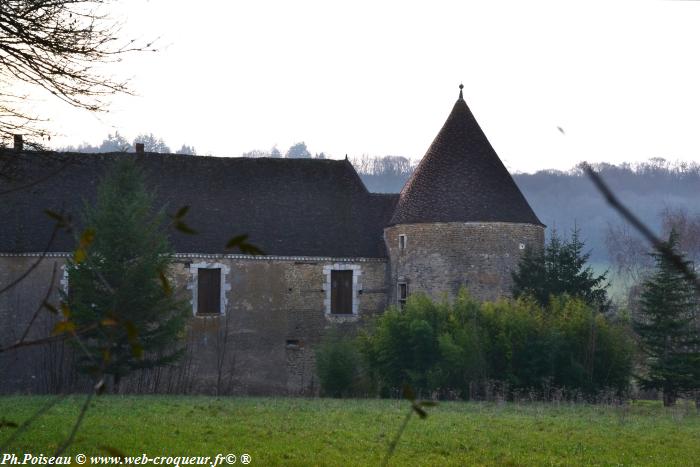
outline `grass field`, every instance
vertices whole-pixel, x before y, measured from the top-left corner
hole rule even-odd
[[[250,454],[253,465],[378,465],[408,409],[406,401],[367,400],[227,398],[172,396],[101,396],[92,403],[74,443],[65,454],[108,455],[100,446],[115,447],[127,455],[170,456],[214,456],[218,453]],[[633,465],[685,466],[700,465],[700,417],[690,405],[666,409],[655,403],[636,403],[625,408],[587,405],[461,403],[446,402],[431,410],[427,419],[412,418],[389,464],[394,466],[491,465]],[[72,396],[56,405],[4,450],[21,456],[26,453],[51,455],[69,431],[84,399]],[[46,397],[11,396],[0,398],[0,420],[20,423],[50,399]],[[0,447],[16,428],[0,427]]]

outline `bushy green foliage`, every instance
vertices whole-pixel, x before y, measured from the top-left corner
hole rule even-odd
[[[473,325],[478,318],[479,304],[469,298],[466,292],[462,292],[454,304],[433,301],[421,294],[412,294],[403,310],[392,307],[377,319],[371,329],[360,336],[361,348],[373,376],[383,386],[402,387],[405,383],[418,390],[461,389],[471,381],[476,380],[485,375],[485,363],[481,355],[482,351],[478,327]]]
[[[698,327],[698,299],[693,285],[689,283],[670,259],[659,253],[652,253],[656,266],[655,273],[644,282],[640,303],[641,307],[640,313],[634,322],[635,328],[641,339],[641,347],[646,356],[647,372],[639,379],[643,388],[662,390],[664,394],[664,404],[673,405],[680,392],[700,389],[700,331]],[[672,230],[667,245],[672,250],[676,249],[678,244],[678,235]]]
[[[354,395],[359,388],[360,364],[360,358],[354,339],[342,336],[339,332],[335,331],[327,334],[315,351],[316,363],[316,371],[321,383],[321,388],[324,394],[333,397],[343,397]]]
[[[547,306],[551,297],[565,294],[582,299],[589,305],[605,312],[610,305],[606,290],[608,286],[606,282],[607,272],[596,276],[591,267],[587,263],[591,254],[582,252],[585,245],[580,238],[578,229],[573,229],[571,239],[561,239],[554,230],[549,242],[542,251],[535,250],[528,248],[520,262],[518,270],[512,273],[513,281],[513,296],[517,298],[524,296],[530,296],[543,306]]]
[[[590,396],[608,387],[622,392],[628,387],[634,348],[627,324],[611,321],[581,300],[566,296],[552,299],[546,309],[530,298],[512,301],[504,300],[493,303],[480,303],[471,299],[463,289],[454,302],[434,302],[422,295],[411,295],[404,310],[390,309],[376,320],[373,327],[360,338],[361,348],[373,376],[382,387],[398,387],[408,383],[417,390],[446,392],[456,391],[465,398],[472,394],[472,389],[488,381],[497,382],[510,390],[541,390],[545,385],[578,390]]]
[[[74,258],[68,262],[69,293],[64,297],[73,323],[81,330],[79,344],[80,367],[89,373],[112,374],[117,385],[120,378],[135,369],[165,365],[175,360],[181,353],[179,339],[184,330],[184,323],[187,310],[184,303],[176,299],[168,283],[167,273],[173,259],[164,230],[164,213],[153,212],[153,197],[146,190],[142,175],[131,158],[125,157],[117,162],[98,188],[97,202],[94,206],[86,205],[84,215],[86,230],[92,238],[86,243],[84,234]]]

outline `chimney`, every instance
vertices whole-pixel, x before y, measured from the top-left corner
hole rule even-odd
[[[143,155],[144,153],[144,143],[135,143],[135,150],[137,155]]]
[[[23,151],[23,136],[20,134],[15,134],[14,137],[14,151],[19,152]]]

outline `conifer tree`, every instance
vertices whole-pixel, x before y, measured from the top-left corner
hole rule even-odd
[[[554,230],[550,239],[543,252],[527,248],[519,264],[518,270],[512,274],[513,282],[512,294],[517,298],[524,295],[533,296],[543,307],[548,304],[551,296],[559,296],[564,294],[581,299],[588,304],[601,311],[607,311],[610,305],[607,295],[607,272],[597,276],[587,263],[591,255],[583,251],[585,245],[579,235],[579,231],[576,227],[572,232],[571,240],[561,239]]]
[[[512,293],[515,298],[522,296],[530,296],[543,305],[548,303],[550,292],[547,283],[547,273],[545,257],[544,253],[528,246],[525,251],[518,265],[518,270],[512,273],[513,284]]]
[[[146,191],[143,177],[133,159],[125,156],[117,161],[99,187],[95,206],[85,205],[84,221],[90,241],[85,241],[85,232],[74,257],[68,264],[69,293],[64,296],[72,320],[78,328],[88,330],[80,338],[79,367],[88,373],[113,375],[116,391],[122,377],[137,369],[166,365],[177,359],[182,352],[178,342],[184,328],[186,309],[184,303],[175,299],[167,279],[167,271],[172,262],[172,255],[164,230],[164,213],[153,211],[153,196]]]
[[[634,319],[634,327],[640,337],[642,350],[647,358],[647,372],[640,379],[641,386],[646,389],[663,390],[664,406],[672,406],[682,392],[700,389],[700,339],[697,326],[697,312],[698,302],[693,285],[689,283],[667,257],[659,253],[652,253],[655,263],[655,270],[652,276],[644,282],[640,303],[641,307],[639,315]],[[667,245],[670,249],[676,249],[678,244],[678,234],[672,230]]]

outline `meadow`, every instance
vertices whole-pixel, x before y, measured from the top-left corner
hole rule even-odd
[[[192,396],[108,396],[94,398],[73,444],[65,454],[107,455],[110,447],[128,455],[169,456],[212,456],[231,453],[238,455],[249,453],[252,465],[332,466],[378,465],[409,409],[408,402],[399,400],[357,400],[282,398],[240,398]],[[400,466],[499,465],[638,465],[683,466],[700,465],[700,417],[693,405],[685,404],[666,410],[658,402],[638,402],[623,406],[577,404],[444,402],[429,410],[427,419],[411,418],[388,465]],[[71,396],[55,405],[5,448],[5,453],[51,455],[68,434],[85,397]],[[20,424],[49,400],[49,396],[0,396],[0,447],[17,428],[7,425]]]

